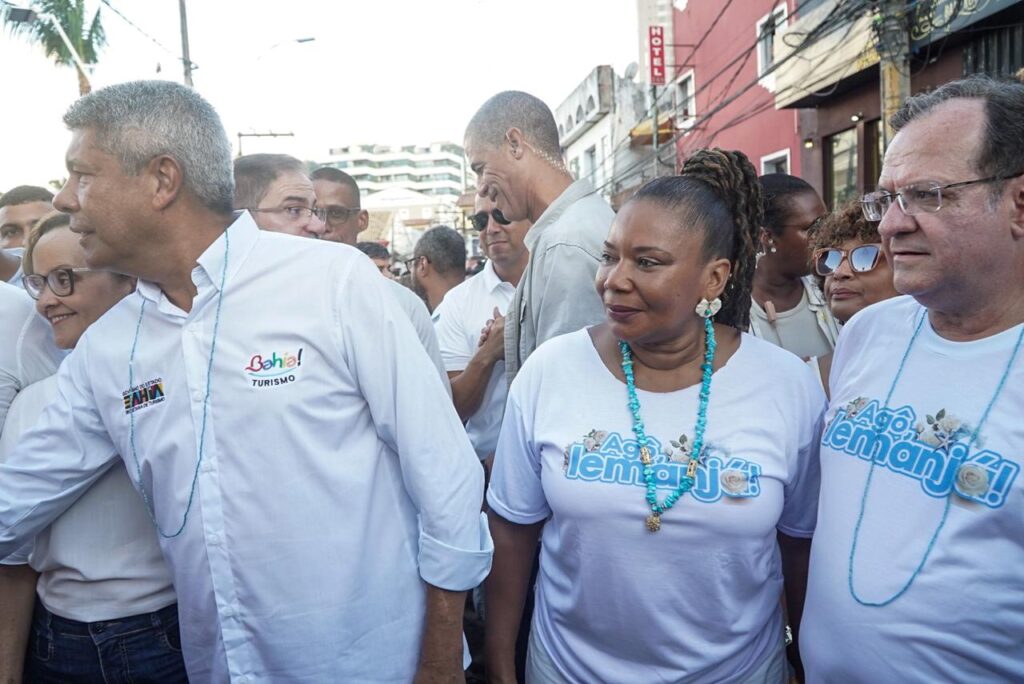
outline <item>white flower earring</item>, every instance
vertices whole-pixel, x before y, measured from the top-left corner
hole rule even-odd
[[[720,310],[722,306],[721,299],[716,297],[714,300],[710,301],[704,298],[699,302],[695,308],[695,312],[701,317],[705,319],[710,318],[717,314]]]

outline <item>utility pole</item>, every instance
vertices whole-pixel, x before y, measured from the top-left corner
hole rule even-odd
[[[657,87],[653,84],[651,88],[653,103],[652,137],[654,154],[654,166],[653,177],[656,178],[659,176],[659,132],[657,94]]]
[[[179,0],[180,21],[182,44],[182,57],[184,72],[184,84],[193,88],[192,71],[193,66],[190,57],[187,21],[187,16],[185,0]]]
[[[880,92],[882,123],[881,129],[883,146],[887,147],[895,133],[890,124],[890,119],[909,97],[911,92],[909,57],[909,37],[906,4],[905,0],[881,0],[876,27],[880,62]]]
[[[251,133],[244,133],[240,132],[237,133],[238,141],[238,155],[239,157],[243,155],[242,148],[242,140],[246,137],[252,137],[256,138],[269,137],[273,138],[280,137],[294,137],[294,132],[279,133],[275,132]]]

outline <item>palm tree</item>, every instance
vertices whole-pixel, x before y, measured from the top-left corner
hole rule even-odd
[[[87,76],[75,62],[73,55],[52,22],[57,21],[83,64],[92,65],[97,62],[100,49],[107,43],[98,8],[89,20],[84,0],[33,0],[30,4],[31,9],[36,15],[34,19],[25,20],[23,16],[15,18],[11,9],[3,13],[3,22],[13,35],[23,35],[43,49],[45,55],[61,66],[74,65],[77,71],[80,96],[89,93],[91,89]]]

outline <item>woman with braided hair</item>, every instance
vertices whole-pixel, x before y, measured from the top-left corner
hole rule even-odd
[[[756,241],[761,225],[761,195],[755,171],[743,153],[700,150],[686,162],[681,176],[661,178],[646,185],[621,209],[606,240],[596,285],[606,310],[605,323],[548,341],[529,359],[511,387],[488,496],[495,557],[487,588],[486,656],[492,682],[514,681],[513,649],[535,545],[543,537],[526,682],[785,682],[787,674],[780,597],[784,587],[795,629],[801,612],[809,539],[815,525],[818,481],[817,448],[825,399],[811,369],[792,354],[743,332],[748,325]]]

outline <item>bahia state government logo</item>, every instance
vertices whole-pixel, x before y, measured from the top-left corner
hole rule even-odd
[[[297,352],[272,352],[269,356],[258,354],[253,355],[244,369],[251,381],[253,387],[275,387],[295,382],[297,374],[302,365],[303,348],[299,348]]]

